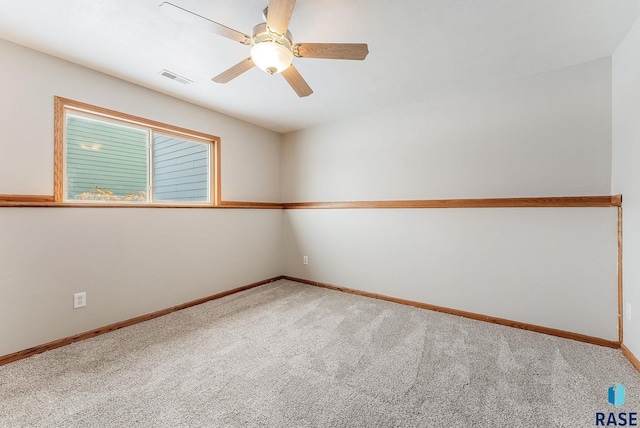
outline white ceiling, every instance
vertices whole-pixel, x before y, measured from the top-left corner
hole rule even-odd
[[[294,58],[294,64],[315,92],[308,98],[299,98],[281,76],[271,76],[255,68],[224,85],[212,82],[210,78],[249,56],[249,47],[177,21],[163,13],[159,7],[162,0],[0,0],[0,37],[279,132],[288,132],[366,112],[419,101],[480,86],[581,63],[611,55],[640,13],[640,0],[298,0],[290,24],[294,42],[323,42],[368,43],[370,53],[364,62]],[[172,0],[173,3],[247,34],[262,20],[261,13],[269,0]],[[163,68],[192,80],[192,84],[184,85],[158,75]]]

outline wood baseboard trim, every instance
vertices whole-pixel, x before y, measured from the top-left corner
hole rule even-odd
[[[6,364],[38,354],[68,345],[72,343],[84,340],[126,327],[156,318],[184,309],[204,303],[275,281],[283,278],[281,276],[272,278],[239,287],[199,299],[126,320],[61,339],[3,356],[0,356],[0,366]]]
[[[609,196],[586,196],[511,198],[453,199],[423,200],[368,201],[315,202],[303,202],[283,203],[284,209],[354,209],[407,208],[548,208],[553,207],[557,208],[572,207],[610,207],[621,206],[622,202],[621,195]]]
[[[640,361],[628,348],[623,342],[620,347],[624,356],[628,359],[631,364],[640,372]]]
[[[181,310],[266,284],[282,279],[288,280],[333,290],[396,303],[428,310],[440,312],[467,318],[550,335],[610,348],[621,349],[625,356],[638,371],[640,371],[640,362],[630,350],[623,344],[617,342],[580,334],[505,319],[449,308],[352,289],[290,276],[279,276],[232,289],[199,299],[112,324],[40,345],[0,357],[0,366],[87,339],[169,314]]]
[[[287,276],[283,276],[284,279],[352,294],[383,300],[424,309],[440,312],[472,319],[501,325],[545,334],[592,344],[612,348],[619,349],[622,345],[618,342],[566,331],[510,320],[454,309],[408,300],[357,290],[299,278]]]

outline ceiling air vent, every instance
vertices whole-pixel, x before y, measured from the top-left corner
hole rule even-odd
[[[192,81],[184,77],[178,75],[174,73],[167,70],[162,70],[159,74],[163,76],[183,84],[187,84],[192,83]]]

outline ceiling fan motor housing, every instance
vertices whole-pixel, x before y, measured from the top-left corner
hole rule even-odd
[[[293,57],[293,46],[291,33],[288,30],[285,35],[278,35],[268,30],[266,23],[257,24],[253,29],[253,45],[251,49],[251,58],[257,67],[271,74],[279,74],[291,65]]]

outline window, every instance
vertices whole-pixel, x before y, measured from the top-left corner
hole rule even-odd
[[[218,200],[219,141],[216,137],[56,97],[55,190],[55,201],[73,203],[83,202],[98,203],[180,205],[216,205]]]

